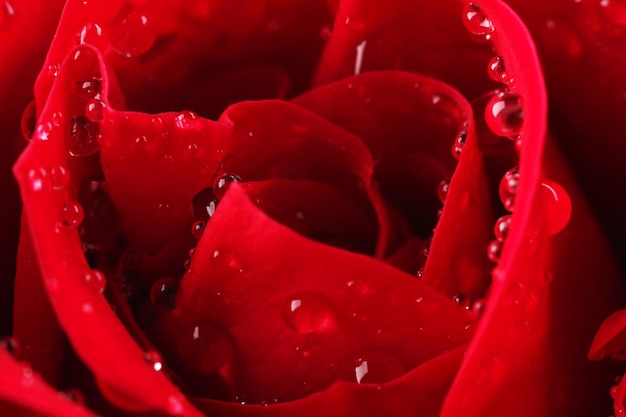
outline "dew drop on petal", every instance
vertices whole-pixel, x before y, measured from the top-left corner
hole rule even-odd
[[[35,131],[33,138],[33,139],[42,141],[46,141],[50,139],[49,138],[53,128],[53,126],[51,122],[44,121],[36,126]]]
[[[241,395],[242,394],[238,394],[234,396],[233,401],[234,402],[240,404],[246,404],[246,400],[245,396]]]
[[[180,358],[187,368],[195,372],[202,373],[210,373],[215,372],[232,361],[234,356],[234,349],[231,338],[227,331],[221,326],[209,320],[201,320],[187,325],[183,327],[179,335],[177,347]]]
[[[49,180],[48,173],[45,169],[40,167],[41,168],[34,168],[30,170],[28,174],[29,180],[30,185],[33,191],[41,191],[45,189],[49,184]]]
[[[98,292],[102,294],[106,288],[107,282],[105,274],[101,271],[96,269],[91,269],[85,276],[85,281],[90,285]]]
[[[292,295],[287,300],[283,312],[283,318],[288,327],[299,333],[305,334],[319,332],[328,332],[334,330],[337,326],[337,322],[336,317],[330,302],[323,296],[314,292],[304,291]]]
[[[497,82],[504,83],[508,82],[508,75],[504,63],[504,59],[500,56],[495,56],[489,61],[487,69],[488,74],[491,79]]]
[[[498,240],[493,240],[487,247],[487,255],[489,259],[493,262],[498,262],[501,256],[503,246],[503,242]]]
[[[497,239],[501,241],[505,240],[509,232],[510,226],[512,219],[512,215],[506,215],[499,218],[496,222],[494,228],[494,233]]]
[[[218,177],[215,182],[213,186],[213,191],[216,197],[221,200],[224,196],[229,186],[234,182],[240,182],[241,178],[238,175],[230,173],[225,173]]]
[[[162,311],[171,311],[176,307],[175,300],[178,287],[178,280],[173,277],[164,277],[159,279],[152,285],[150,293],[150,299],[153,306]]]
[[[182,111],[176,116],[176,120],[175,122],[177,126],[181,129],[193,129],[197,127],[199,123],[198,117],[196,113],[192,111]]]
[[[448,180],[444,180],[439,183],[437,191],[438,199],[439,197],[440,202],[444,203],[448,194],[449,182]]]
[[[50,177],[51,185],[54,190],[61,190],[67,187],[69,183],[70,179],[70,175],[66,167],[59,165],[60,166],[53,167],[50,171]]]
[[[160,353],[154,350],[147,350],[144,354],[144,361],[150,365],[156,371],[161,371],[163,367],[163,361],[162,357]]]
[[[110,34],[110,44],[115,51],[122,56],[129,58],[138,56],[146,52],[151,49],[156,39],[156,33],[151,20],[146,16],[138,12],[131,6],[125,6],[120,12],[114,20],[111,27]]]
[[[88,23],[83,26],[76,36],[76,40],[78,45],[86,44],[90,44],[94,46],[98,47],[102,46],[102,30],[101,26],[96,23]]]
[[[387,382],[405,374],[407,369],[403,362],[397,356],[392,353],[382,349],[365,349],[364,351],[353,356],[356,359],[350,360],[340,366],[340,379],[361,384],[374,384]]]
[[[82,222],[84,218],[84,212],[82,207],[79,203],[72,201],[68,201],[63,205],[62,212],[61,221],[63,225],[68,228],[75,228],[79,226]]]
[[[22,114],[21,119],[21,131],[24,138],[25,139],[30,142],[33,136],[35,130],[36,122],[36,102],[33,100],[27,105]]]
[[[463,7],[462,14],[462,20],[465,27],[471,34],[481,39],[487,39],[495,31],[492,22],[487,18],[478,5],[473,2],[469,2]]]
[[[486,305],[486,301],[482,298],[480,298],[475,300],[472,304],[471,309],[479,318],[483,315]]]
[[[78,96],[87,100],[99,97],[101,93],[102,89],[102,83],[100,78],[92,77],[93,78],[84,79],[77,82],[75,91]]]
[[[457,134],[457,136],[453,144],[452,149],[452,154],[454,158],[458,160],[459,159],[465,145],[467,138],[467,133],[466,131],[462,131]]]
[[[191,231],[193,236],[197,239],[199,240],[201,237],[206,227],[206,222],[202,221],[197,221],[192,224],[192,226]]]
[[[512,212],[514,208],[515,198],[519,184],[520,178],[519,167],[516,166],[505,173],[501,180],[499,187],[499,195],[504,207],[507,211]]]
[[[84,116],[81,115],[72,117],[71,122],[69,125],[69,131],[66,136],[65,145],[70,155],[78,157],[91,155],[99,150],[99,145],[98,141],[100,136],[100,128],[98,124],[90,121]]]
[[[96,99],[92,99],[86,104],[85,109],[85,114],[86,118],[92,122],[99,122],[103,120],[104,114],[105,104],[102,100]]]
[[[557,233],[563,230],[570,221],[572,213],[572,203],[568,192],[559,184],[553,181],[545,180],[541,184],[542,217],[542,233],[549,236]]]
[[[7,337],[0,338],[0,349],[2,349],[6,352],[11,356],[18,359],[20,353],[20,349],[18,341],[14,337],[10,336],[5,336]]]
[[[497,135],[511,138],[519,134],[522,127],[524,114],[519,95],[508,91],[497,93],[490,99],[485,108],[485,121],[492,132]]]
[[[192,204],[194,212],[194,216],[196,219],[203,220],[210,218],[214,215],[219,201],[213,192],[212,188],[206,188],[196,194],[192,199]]]

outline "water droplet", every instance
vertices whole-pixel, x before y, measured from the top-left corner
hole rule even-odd
[[[395,355],[385,350],[379,349],[369,349],[359,354],[355,355],[356,359],[352,360],[341,366],[340,371],[341,379],[362,384],[374,384],[387,382],[404,375],[407,369],[402,361]]]
[[[494,28],[492,23],[485,15],[475,2],[470,2],[464,6],[462,13],[462,20],[465,27],[471,34],[475,36],[477,40],[488,40],[494,31]]]
[[[516,166],[505,173],[500,183],[499,188],[499,192],[500,198],[505,209],[510,212],[513,212],[514,208],[515,198],[519,184],[520,178],[519,167]]]
[[[144,354],[144,361],[150,365],[152,366],[155,371],[161,371],[163,367],[163,361],[162,357],[160,353],[154,350],[147,350]]]
[[[102,83],[100,78],[93,77],[76,82],[76,94],[82,98],[88,100],[96,98],[99,98],[102,90]]]
[[[171,277],[163,277],[158,280],[152,285],[150,293],[150,298],[152,305],[161,310],[166,311],[172,310],[176,307],[175,300],[178,287],[178,279]]]
[[[104,114],[105,104],[102,100],[96,99],[92,99],[86,104],[85,109],[85,114],[86,118],[93,122],[99,122],[103,120]]]
[[[512,215],[506,215],[499,218],[496,222],[494,228],[494,233],[496,238],[501,241],[505,240],[509,232],[510,226],[512,219]]]
[[[216,197],[221,200],[224,196],[229,186],[234,182],[240,182],[241,178],[235,174],[229,173],[225,173],[218,177],[215,182],[213,187],[213,191]]]
[[[84,116],[80,115],[78,116],[72,117],[69,128],[69,134],[66,136],[65,145],[70,155],[78,157],[91,155],[98,151],[99,147],[100,128],[98,124],[90,121]]]
[[[337,323],[335,315],[330,303],[323,295],[312,292],[304,291],[295,294],[288,298],[283,313],[283,317],[288,327],[297,332],[305,334],[317,332],[327,332],[332,331],[337,328]]]
[[[246,400],[244,396],[240,394],[236,395],[235,395],[233,399],[233,402],[240,404],[246,404]]]
[[[49,180],[47,171],[43,168],[39,167],[41,168],[36,168],[29,170],[28,176],[31,187],[33,191],[41,191],[45,189],[48,185]]]
[[[53,128],[52,123],[48,122],[42,122],[36,126],[35,133],[33,139],[44,141],[47,141],[49,138]]]
[[[483,315],[486,305],[485,299],[479,298],[472,303],[471,309],[479,318]]]
[[[424,268],[420,268],[420,270],[419,268],[416,274],[416,276],[418,279],[422,279],[424,274]]]
[[[448,191],[449,185],[449,181],[447,180],[442,180],[439,184],[437,191],[438,199],[439,197],[440,202],[444,203],[446,199]]]
[[[202,373],[210,373],[215,372],[232,361],[234,356],[234,351],[232,342],[230,336],[224,328],[214,322],[207,320],[202,320],[185,326],[178,341],[178,350],[180,358],[189,369],[195,372]]]
[[[192,200],[192,204],[195,218],[205,220],[212,217],[214,215],[219,201],[216,197],[211,188],[205,188],[194,196]]]
[[[522,128],[524,112],[521,103],[521,99],[519,95],[506,91],[497,93],[490,99],[485,108],[485,120],[488,126],[493,133],[499,136],[509,137],[513,137],[519,134]]]
[[[466,309],[469,309],[471,304],[469,298],[464,294],[457,294],[457,295],[453,297],[454,302]]]
[[[110,36],[110,43],[114,50],[122,56],[129,58],[141,55],[149,50],[153,45],[156,39],[156,33],[151,20],[146,16],[140,13],[131,6],[125,6],[120,12],[114,20],[111,27]]]
[[[24,138],[25,139],[30,142],[33,136],[35,130],[36,120],[36,102],[33,100],[27,105],[22,114],[21,119],[21,131]]]
[[[198,115],[192,111],[184,111],[179,113],[176,117],[176,125],[181,129],[193,129],[197,127],[199,123]]]
[[[85,280],[98,292],[102,294],[106,287],[107,282],[105,274],[101,271],[96,269],[91,269],[85,276]]]
[[[504,63],[504,59],[500,56],[495,56],[489,61],[487,69],[488,74],[491,79],[497,82],[503,83],[507,83],[508,79],[508,75]]]
[[[52,64],[48,66],[48,72],[50,76],[54,77],[58,76],[58,74],[60,67],[58,64],[54,65],[55,64]]]
[[[459,159],[466,142],[467,137],[467,133],[466,131],[462,131],[458,133],[454,143],[452,147],[452,153],[453,157],[458,160]]]
[[[85,397],[83,393],[79,390],[74,388],[69,388],[59,392],[59,396],[75,404],[80,404],[81,405],[85,404]]]
[[[94,46],[98,47],[102,46],[102,28],[96,23],[88,23],[83,26],[76,36],[76,40],[79,45],[86,44],[90,44]]]
[[[2,28],[6,26],[9,22],[15,15],[15,11],[13,7],[9,1],[3,1],[0,5],[0,28]]]
[[[619,387],[617,385],[612,387],[611,387],[610,391],[610,395],[613,399],[617,399],[618,395],[618,391]]]
[[[201,237],[203,233],[206,226],[206,222],[202,221],[197,221],[192,224],[192,226],[191,231],[193,236],[197,239],[199,240]]]
[[[490,243],[487,248],[487,255],[489,259],[493,262],[498,262],[501,256],[503,246],[503,242],[499,240],[495,240],[491,242]]]
[[[20,380],[21,384],[25,387],[31,387],[34,385],[35,381],[35,374],[33,370],[29,365],[25,365],[23,369],[22,370],[22,375]]]
[[[79,226],[82,222],[84,217],[84,212],[82,206],[78,203],[73,201],[69,201],[63,204],[62,212],[61,221],[63,225],[68,228],[75,228]]]
[[[19,358],[19,344],[15,338],[10,336],[0,338],[0,349],[2,349],[10,355],[15,358]]]
[[[544,180],[541,185],[542,217],[542,233],[548,236],[553,235],[563,230],[568,224],[572,214],[572,203],[568,192],[560,185],[554,181]]]
[[[61,190],[67,187],[69,183],[70,177],[68,170],[63,166],[55,166],[50,171],[50,179],[53,190]]]

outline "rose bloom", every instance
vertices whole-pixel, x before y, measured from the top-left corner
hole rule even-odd
[[[626,131],[626,4],[616,0],[497,1],[323,0],[108,0],[10,0],[0,2],[0,83],[3,206],[0,344],[0,414],[8,416],[470,416],[603,416],[624,414],[626,382],[621,383],[626,347],[623,279],[626,226],[621,195]]]

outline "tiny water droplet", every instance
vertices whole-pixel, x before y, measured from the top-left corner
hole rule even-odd
[[[93,122],[99,122],[103,120],[104,114],[104,110],[106,106],[102,100],[96,99],[92,99],[86,104],[85,109],[85,115],[87,119]]]
[[[418,279],[422,279],[424,274],[424,268],[420,268],[420,270],[419,268],[416,274],[416,276]]]
[[[514,209],[515,199],[519,185],[520,177],[519,167],[517,166],[505,172],[502,178],[499,187],[499,193],[501,201],[505,209],[510,212],[513,212]]]
[[[98,292],[103,294],[106,287],[107,282],[105,274],[101,271],[96,269],[91,269],[85,276],[85,280]]]
[[[511,92],[506,91],[497,93],[490,99],[485,108],[485,121],[492,132],[497,135],[510,138],[520,134],[523,122],[524,114],[520,96]]]
[[[496,222],[494,228],[494,233],[496,238],[501,241],[504,241],[507,237],[512,219],[512,215],[506,215],[499,218]]]
[[[465,131],[460,131],[455,139],[455,141],[452,147],[452,154],[454,158],[458,160],[459,159],[465,145],[467,137],[467,132]]]
[[[617,386],[612,386],[610,390],[610,395],[613,399],[617,399],[618,395],[618,391],[619,387],[616,385]]]
[[[35,133],[33,139],[39,140],[42,141],[48,141],[53,128],[52,123],[48,122],[42,122],[36,126]]]
[[[181,111],[176,117],[176,125],[181,129],[193,129],[197,127],[199,123],[198,117],[196,113],[192,111]]]
[[[147,363],[152,366],[155,371],[161,371],[163,367],[163,361],[162,357],[160,353],[154,350],[147,350],[144,354],[144,361]]]
[[[173,277],[163,277],[156,281],[151,287],[150,296],[151,303],[157,308],[164,311],[171,311],[176,307],[175,300],[178,287],[178,280]]]
[[[473,2],[469,2],[463,7],[462,14],[462,20],[465,27],[471,34],[475,36],[477,40],[480,39],[488,40],[494,31],[493,24],[481,10],[479,6]]]
[[[472,304],[471,309],[479,318],[483,315],[486,305],[486,301],[482,298],[480,298],[475,300]]]
[[[27,105],[22,114],[21,119],[21,131],[24,138],[29,142],[30,142],[33,136],[35,130],[36,122],[36,103],[34,99]]]
[[[172,395],[168,397],[167,408],[168,411],[171,415],[178,416],[183,414],[185,410],[184,405],[182,398],[178,395]]]
[[[303,291],[292,295],[287,301],[283,313],[283,317],[288,327],[297,332],[305,334],[317,332],[326,332],[333,331],[337,326],[337,322],[335,314],[329,301],[323,295],[307,291]]]
[[[568,192],[559,184],[550,180],[544,180],[541,184],[542,218],[543,221],[541,231],[544,235],[550,236],[560,232],[565,228],[571,219],[572,211],[572,203]]]
[[[19,357],[20,350],[18,340],[11,336],[7,336],[0,339],[0,348],[7,352],[9,355],[15,358]]]
[[[98,47],[102,46],[102,30],[101,26],[96,23],[88,23],[83,26],[76,36],[76,40],[78,45],[86,44],[90,44],[94,46]]]
[[[459,305],[466,309],[470,308],[471,303],[468,297],[464,294],[457,294],[457,295],[453,297],[454,302]]]
[[[235,395],[233,399],[233,402],[240,404],[246,404],[246,400],[244,396],[240,394],[236,395]]]
[[[153,47],[156,37],[156,33],[151,20],[146,16],[137,11],[131,5],[124,7],[113,21],[110,32],[110,44],[115,51],[122,56],[129,58],[138,56],[146,52]]]
[[[234,348],[229,334],[223,327],[209,320],[201,320],[185,326],[179,338],[177,347],[180,358],[189,370],[200,373],[211,373],[218,370],[232,361],[234,356]]]
[[[229,186],[234,182],[241,182],[241,178],[238,175],[230,173],[225,173],[217,178],[213,186],[213,191],[216,197],[221,200],[224,196]]]
[[[490,243],[487,248],[487,255],[489,259],[493,262],[498,262],[501,256],[503,246],[503,242],[499,240],[495,240],[491,242]]]
[[[69,129],[69,134],[66,136],[65,145],[70,155],[78,157],[87,156],[93,154],[99,150],[99,145],[98,141],[100,136],[100,128],[98,124],[90,121],[84,116],[81,115],[72,117]]]
[[[71,228],[75,228],[79,226],[82,222],[84,218],[84,212],[82,206],[78,203],[73,201],[69,201],[63,204],[62,212],[61,221],[64,227]]]
[[[497,82],[503,83],[507,83],[508,79],[508,75],[505,68],[504,59],[500,56],[495,56],[489,61],[487,69],[488,74],[491,79]]]
[[[446,199],[448,191],[449,185],[449,181],[447,180],[442,180],[439,184],[437,191],[438,199],[439,197],[440,202],[444,203]]]

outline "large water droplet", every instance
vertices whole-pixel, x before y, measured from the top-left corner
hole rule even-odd
[[[197,221],[192,224],[192,226],[191,231],[193,236],[197,239],[199,240],[201,237],[206,227],[206,222],[202,221]]]
[[[107,282],[105,274],[99,270],[93,269],[88,272],[85,276],[85,280],[90,285],[98,292],[102,294],[106,287]]]
[[[541,184],[542,217],[542,233],[546,235],[553,235],[563,230],[570,221],[572,213],[572,205],[570,197],[567,191],[559,184],[553,181],[545,180]]]
[[[104,114],[104,110],[106,106],[102,100],[96,99],[92,99],[86,104],[85,109],[85,114],[86,118],[93,122],[99,122],[103,120]]]
[[[195,219],[205,220],[213,216],[217,207],[219,201],[213,192],[212,188],[206,188],[199,192],[193,197],[192,202],[194,213]]]
[[[299,333],[329,332],[334,330],[337,326],[337,322],[336,317],[330,302],[323,296],[314,292],[303,291],[295,294],[288,298],[283,313],[284,320],[288,327]]]
[[[462,21],[467,30],[478,39],[483,39],[488,40],[494,31],[493,24],[481,10],[479,6],[473,2],[470,2],[465,5],[462,11]]]
[[[504,207],[508,211],[512,212],[514,210],[515,198],[519,184],[520,178],[519,167],[516,166],[505,173],[500,183],[499,188],[499,194]]]
[[[202,320],[185,326],[179,336],[177,348],[181,359],[189,370],[200,373],[210,373],[215,372],[232,361],[234,356],[234,351],[232,342],[230,336],[224,328],[214,322],[207,320]]]
[[[102,83],[100,78],[93,77],[76,82],[76,93],[78,96],[87,100],[100,97],[102,89]]]
[[[485,108],[485,121],[492,132],[497,135],[512,138],[519,134],[522,128],[524,112],[520,100],[520,96],[511,92],[498,92],[490,99]]]
[[[43,168],[39,167],[41,168],[36,168],[29,170],[28,176],[30,185],[33,191],[37,191],[37,192],[41,191],[45,189],[50,185],[49,182],[48,172]]]
[[[178,280],[173,277],[163,277],[158,280],[152,285],[150,293],[150,298],[152,305],[161,310],[166,311],[172,310],[176,307],[175,300],[178,287]]]
[[[224,196],[229,186],[234,182],[240,182],[241,178],[238,175],[230,173],[224,173],[216,179],[213,188],[214,193],[218,199],[222,199]]]
[[[488,74],[490,78],[497,82],[504,83],[508,82],[508,75],[504,63],[504,59],[500,56],[495,56],[489,61],[487,69]]]
[[[156,33],[151,20],[146,16],[137,11],[131,6],[127,6],[122,9],[113,22],[110,33],[110,44],[117,53],[128,58],[138,56],[148,51],[153,45],[156,39]]]
[[[84,116],[81,115],[72,117],[71,122],[69,125],[69,132],[66,136],[65,145],[70,155],[78,157],[91,155],[99,150],[99,145],[98,141],[100,136],[100,128],[98,124],[90,121]]]
[[[498,262],[501,256],[503,246],[503,242],[499,240],[495,240],[491,242],[490,243],[487,248],[487,255],[489,259],[493,262]]]
[[[183,111],[179,113],[176,117],[176,124],[179,128],[184,129],[193,129],[197,127],[199,123],[199,119],[196,113],[192,111]]]
[[[68,228],[75,228],[79,226],[82,222],[84,217],[84,212],[82,207],[79,203],[72,201],[68,201],[63,205],[62,210],[61,221],[63,225]]]
[[[94,46],[98,47],[102,46],[102,28],[96,23],[88,23],[83,26],[76,36],[76,40],[79,45],[86,44],[90,44]]]
[[[60,166],[53,167],[50,171],[50,179],[53,190],[61,190],[67,187],[69,183],[70,179],[70,175],[66,167],[60,165]]]
[[[358,354],[354,355],[355,359],[348,361],[340,367],[340,379],[361,384],[377,384],[386,382],[404,375],[407,370],[402,360],[392,353],[381,349],[369,349]]]

